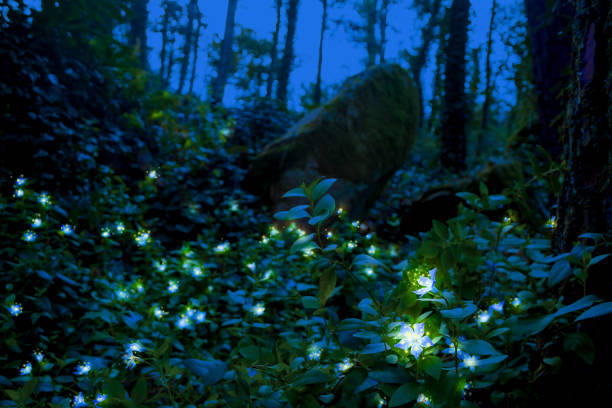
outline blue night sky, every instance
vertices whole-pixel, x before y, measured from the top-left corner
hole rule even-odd
[[[332,6],[329,15],[329,24],[324,48],[323,71],[323,85],[335,84],[364,69],[363,61],[366,56],[365,47],[352,41],[350,33],[341,25],[336,25],[331,22],[338,19],[358,21],[359,17],[351,4],[342,6]],[[299,108],[299,97],[303,92],[302,87],[315,81],[320,23],[323,9],[319,0],[300,0],[295,48],[296,52],[295,68],[291,75],[290,90],[290,107]],[[386,60],[407,64],[398,58],[399,52],[405,49],[412,51],[420,44],[419,34],[423,22],[418,20],[415,13],[411,8],[412,0],[402,0],[390,7],[389,16],[388,42],[386,48]],[[203,93],[207,82],[215,75],[214,68],[207,63],[206,47],[217,35],[222,39],[228,0],[200,0],[200,7],[208,26],[202,36],[195,89],[196,93]],[[254,30],[260,38],[271,38],[275,22],[274,0],[239,0],[235,23]],[[489,25],[491,0],[472,0],[472,8],[469,47],[483,46],[483,56]],[[512,83],[503,77],[510,71],[512,62],[510,54],[501,41],[501,37],[497,34],[494,45],[494,66],[508,67],[507,72],[501,71],[496,81],[495,97],[511,102],[515,91]],[[499,32],[505,31],[506,20],[502,23],[504,15],[514,20],[522,0],[500,0],[497,18]],[[151,32],[149,36],[149,45],[152,49],[150,59],[152,69],[159,69],[159,51],[161,47],[161,35]],[[149,22],[158,22],[162,14],[161,0],[151,0],[149,7]],[[433,66],[427,67],[423,80],[427,99],[431,94],[431,85],[433,81]],[[226,91],[224,102],[231,105],[235,100],[236,91],[231,85],[231,79]],[[430,63],[434,60],[435,48],[431,52]],[[480,68],[484,75],[484,62]],[[285,34],[281,32],[281,42]]]

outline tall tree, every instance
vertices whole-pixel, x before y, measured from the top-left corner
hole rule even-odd
[[[571,75],[569,86],[569,95],[563,129],[564,153],[563,158],[567,165],[568,171],[565,175],[558,207],[558,224],[553,237],[553,247],[559,252],[569,251],[580,235],[586,232],[608,234],[612,231],[612,50],[609,45],[612,34],[612,5],[610,0],[574,0],[576,16],[573,23],[572,44]],[[612,280],[609,276],[603,277],[604,293],[609,294],[612,287]]]
[[[275,29],[273,35],[272,46],[270,50],[270,60],[271,58],[270,66],[267,78],[266,93],[266,98],[271,100],[272,96],[272,90],[274,81],[277,75],[278,69],[278,47],[280,30],[281,26],[281,22],[282,0],[275,0],[276,21],[275,25]]]
[[[287,30],[283,53],[278,73],[278,82],[276,95],[279,103],[282,107],[287,107],[288,91],[288,87],[290,75],[292,69],[294,58],[294,42],[296,30],[298,10],[299,0],[289,0],[287,12]]]
[[[321,73],[322,69],[323,53],[324,37],[327,25],[327,20],[328,4],[327,0],[321,0],[323,9],[321,27],[320,32],[320,36],[318,57],[317,76],[315,86],[313,99],[315,104],[318,105],[321,103],[321,89],[322,83]]]
[[[379,59],[380,63],[385,63],[385,50],[387,39],[388,15],[388,11],[391,0],[382,0],[381,7],[379,13],[379,33],[380,38],[379,45]]]
[[[147,30],[148,14],[147,6],[148,0],[132,0],[130,5],[132,16],[131,14],[129,40],[129,45],[136,48],[140,64],[144,69],[148,68]]]
[[[440,26],[441,14],[442,10],[441,5],[441,0],[426,0],[417,3],[418,7],[418,15],[423,16],[429,14],[429,18],[427,22],[421,29],[421,44],[418,48],[416,54],[410,57],[410,66],[415,82],[419,96],[419,123],[424,124],[424,106],[423,87],[421,78],[423,70],[427,62],[427,57],[432,44],[435,39],[435,30]]]
[[[193,44],[192,54],[193,54],[189,87],[189,94],[193,94],[193,89],[196,72],[198,55],[199,51],[199,42],[201,30],[204,25],[202,19],[202,14],[197,3],[196,4],[196,17],[197,21]]]
[[[567,74],[570,63],[571,37],[569,33],[570,21],[573,15],[571,0],[558,0],[550,10],[548,2],[537,0],[525,0],[525,6],[532,52],[534,80],[536,90],[541,127],[540,143],[549,153],[553,158],[558,159],[562,151],[558,128],[561,124],[559,120],[564,109],[562,101],[559,97],[560,93],[569,81]]]
[[[379,50],[379,45],[376,36],[377,10],[378,0],[364,0],[363,7],[363,12],[365,13],[366,21],[366,33],[367,63],[368,67],[376,64],[376,56]]]
[[[444,88],[445,92],[441,128],[441,163],[446,168],[456,170],[464,170],[466,166],[466,123],[468,112],[465,89],[466,75],[466,50],[469,19],[470,0],[453,0],[449,12],[449,36],[446,48],[445,79]]]
[[[227,10],[224,36],[222,44],[221,53],[217,69],[217,75],[213,85],[212,96],[212,100],[213,104],[218,104],[222,102],[227,81],[231,68],[233,50],[232,52],[234,34],[235,18],[238,0],[228,0],[228,6]]]
[[[191,53],[193,49],[192,43],[195,32],[194,27],[194,21],[196,17],[197,7],[197,0],[189,0],[187,7],[187,25],[182,29],[184,39],[183,43],[180,73],[178,91],[181,92],[184,86],[187,75],[190,58]]]
[[[492,93],[492,71],[491,62],[493,38],[495,16],[496,12],[496,0],[493,0],[492,2],[488,36],[485,61],[485,88],[484,95],[485,97],[482,110],[482,119],[481,128],[478,134],[476,150],[476,156],[478,156],[482,151],[484,143],[484,138],[489,126],[489,118]]]
[[[161,63],[159,76],[162,87],[166,88],[169,82],[169,75],[172,71],[169,65],[173,65],[174,61],[173,45],[174,43],[174,36],[177,29],[177,22],[181,11],[181,7],[176,0],[164,0],[162,4],[163,12],[158,30],[162,36],[162,45],[160,53],[160,63]],[[172,64],[169,64],[170,60],[172,60]]]

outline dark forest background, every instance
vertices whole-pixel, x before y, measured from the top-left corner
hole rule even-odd
[[[274,0],[274,25],[265,36],[241,25],[235,16],[243,0],[227,0],[224,34],[206,45],[207,1],[163,0],[160,20],[151,20],[148,0],[43,0],[38,4],[7,0],[0,2],[0,110],[0,273],[1,301],[0,405],[20,407],[248,407],[367,407],[600,406],[612,390],[609,341],[612,285],[609,254],[612,235],[612,46],[612,8],[609,0],[518,0],[512,10],[492,0],[485,47],[469,48],[470,20],[475,14],[470,0]],[[319,49],[311,84],[297,91],[290,85],[299,50],[294,46],[302,1],[321,9],[321,25],[309,30]],[[362,71],[333,86],[324,80],[325,44],[334,40],[332,27],[344,29],[363,50]],[[413,9],[421,28],[414,48],[391,56],[386,50],[394,31],[389,14],[399,5]],[[501,37],[515,64],[502,66],[494,55],[494,40]],[[215,75],[203,76],[197,70],[202,48]],[[503,81],[513,83],[514,96],[499,91]],[[350,6],[356,13],[348,20],[337,11]],[[224,104],[227,86],[234,87],[232,103]],[[205,93],[195,93],[196,81],[204,81]],[[159,45],[151,46],[152,31],[162,39]]]

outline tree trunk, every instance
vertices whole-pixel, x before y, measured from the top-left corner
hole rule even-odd
[[[449,40],[446,48],[444,109],[442,117],[441,136],[442,141],[441,150],[441,163],[445,168],[460,171],[466,169],[466,124],[468,109],[466,101],[465,83],[466,79],[466,51],[470,4],[470,0],[453,0],[449,13]]]
[[[147,6],[148,0],[132,0],[131,5],[132,19],[131,17],[130,24],[129,45],[136,48],[141,67],[148,69],[147,50],[147,25],[148,15]]]
[[[576,0],[576,14],[574,25],[571,63],[572,71],[569,89],[570,94],[563,127],[564,157],[568,170],[563,182],[558,208],[558,225],[553,234],[553,248],[558,252],[568,251],[581,234],[586,232],[608,234],[612,231],[612,50],[609,43],[612,36],[612,18],[610,0]],[[605,280],[609,291],[612,281],[608,275]]]
[[[377,17],[377,0],[365,0],[366,24],[366,39],[367,57],[368,55],[367,64],[368,67],[376,64],[376,56],[378,53],[378,45],[375,33],[376,29]]]
[[[187,24],[184,28],[183,34],[184,36],[180,74],[179,81],[178,92],[181,93],[183,89],[187,75],[190,57],[192,50],[192,44],[194,32],[193,26],[196,13],[197,0],[190,0],[187,9]]]
[[[233,39],[234,35],[235,17],[237,6],[237,0],[228,0],[228,6],[226,18],[224,38],[223,39],[221,53],[218,66],[217,75],[213,86],[212,99],[212,104],[218,104],[222,103],[225,88],[230,70],[231,72]]]
[[[166,75],[164,81],[164,88],[167,88],[171,83],[171,79],[175,62],[174,57],[174,49],[175,37],[174,33],[170,33],[169,46],[170,51],[169,51]]]
[[[162,87],[165,87],[166,58],[167,54],[167,47],[169,31],[170,17],[170,10],[168,2],[166,0],[163,4],[164,10],[161,33],[162,35],[162,46],[160,54],[160,59],[161,63],[160,70],[160,82],[162,83]]]
[[[411,68],[419,96],[419,122],[423,127],[424,119],[424,112],[423,89],[421,78],[422,72],[427,62],[427,58],[431,44],[434,40],[435,28],[439,25],[441,5],[441,0],[434,0],[431,7],[430,12],[431,13],[428,21],[421,31],[422,43],[411,63]]]
[[[272,90],[274,81],[278,71],[278,47],[279,37],[281,25],[281,20],[282,0],[276,0],[276,19],[275,30],[273,34],[272,46],[270,52],[271,61],[267,79],[266,94],[267,99],[272,99]]]
[[[286,108],[287,104],[289,79],[292,68],[294,57],[294,41],[296,29],[297,17],[299,0],[289,0],[289,3],[287,13],[287,31],[283,54],[278,74],[277,99],[281,107]]]
[[[387,40],[387,36],[388,18],[388,8],[391,0],[382,0],[382,2],[379,14],[379,31],[380,35],[379,52],[379,59],[380,63],[385,63],[385,48]]]
[[[321,76],[323,53],[324,36],[326,28],[327,16],[327,0],[322,0],[323,11],[321,27],[320,33],[320,37],[318,59],[317,75],[315,87],[313,100],[316,105],[320,105],[321,101],[321,80],[322,82]]]
[[[478,132],[478,136],[476,150],[476,158],[482,153],[482,151],[484,144],[484,136],[488,130],[489,122],[489,115],[492,93],[492,89],[491,80],[492,74],[491,61],[492,49],[494,22],[496,11],[496,0],[493,0],[491,8],[491,13],[487,43],[485,67],[485,97],[482,110],[482,122],[480,132]]]
[[[547,10],[547,2],[540,0],[525,0],[525,7],[527,16],[529,33],[533,58],[533,72],[540,120],[542,124],[540,138],[540,143],[554,159],[559,159],[562,151],[562,144],[560,140],[558,127],[562,124],[559,120],[563,112],[563,104],[559,96],[564,87],[570,80],[566,74],[570,64],[571,39],[568,30],[573,15],[571,0],[559,0],[552,10]]]
[[[197,23],[193,45],[193,49],[192,51],[193,55],[189,88],[189,94],[193,94],[193,89],[196,71],[197,65],[197,61],[199,46],[200,33],[202,26],[202,15],[199,9],[199,7],[196,2],[196,13]]]

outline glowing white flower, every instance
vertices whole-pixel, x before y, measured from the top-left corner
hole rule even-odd
[[[477,365],[478,367],[478,357],[469,355],[466,354],[462,361],[459,365],[459,367],[464,367],[469,369],[472,371],[474,370]]]
[[[227,241],[217,245],[214,249],[214,252],[217,253],[224,253],[228,251],[230,246],[228,242]]]
[[[421,287],[418,291],[412,291],[420,297],[433,290],[434,290],[434,286],[436,282],[435,277],[436,272],[438,268],[434,268],[429,271],[429,277],[421,276],[418,280],[418,282]]]
[[[402,322],[400,331],[396,337],[401,340],[394,346],[406,350],[410,350],[410,353],[417,359],[424,349],[424,348],[433,346],[433,343],[429,337],[424,334],[424,323],[418,323],[411,326]]]
[[[79,364],[74,372],[75,375],[84,375],[88,374],[91,369],[91,363],[89,362],[84,362],[80,364]]]
[[[337,370],[341,372],[345,372],[349,370],[353,365],[353,364],[349,358],[344,358],[341,362],[336,365]]]
[[[261,302],[259,302],[257,303],[251,307],[251,313],[252,313],[256,316],[260,316],[264,314],[265,310],[265,307],[263,303]]]
[[[491,316],[489,312],[487,311],[480,311],[477,316],[478,323],[483,324],[489,322]]]
[[[12,316],[16,316],[20,315],[23,311],[23,310],[22,306],[18,303],[14,303],[9,306],[9,311]]]
[[[19,188],[17,189],[15,189],[15,191],[14,195],[19,198],[23,197],[25,193],[23,189]]]
[[[44,192],[39,195],[38,200],[39,203],[44,206],[48,206],[49,205],[51,201],[49,195],[46,193]]]
[[[32,369],[32,365],[30,362],[26,362],[21,368],[20,371],[20,375],[28,375],[31,373]]]
[[[122,234],[125,230],[125,226],[123,222],[117,222],[115,225],[115,230],[120,234]]]
[[[137,233],[135,237],[135,241],[138,246],[146,246],[149,241],[150,235],[151,234],[147,231],[142,230]]]
[[[367,249],[367,253],[372,256],[376,254],[377,250],[377,248],[373,245],[372,245]]]
[[[37,228],[41,226],[42,224],[42,219],[38,217],[33,217],[31,221],[31,225],[33,228]]]
[[[520,298],[516,297],[512,300],[512,306],[516,308],[520,307],[522,302],[521,302]]]
[[[169,293],[175,293],[178,291],[179,287],[177,282],[173,280],[169,281],[167,289],[168,289]]]
[[[319,346],[315,345],[311,345],[308,350],[307,355],[307,359],[310,360],[318,361],[319,360],[321,356],[322,350]]]
[[[489,309],[498,313],[502,314],[503,312],[504,301],[503,301],[492,304]]]
[[[26,179],[22,176],[20,177],[18,177],[15,182],[15,186],[20,186],[18,187],[25,185],[26,181]]]
[[[26,242],[32,242],[36,240],[37,239],[37,235],[35,232],[31,231],[26,231],[23,236],[23,240]]]
[[[34,352],[33,355],[37,362],[40,363],[42,362],[44,358],[44,354],[39,350],[38,350]]]
[[[167,314],[162,307],[157,306],[154,310],[154,314],[156,318],[161,319]]]
[[[87,403],[86,403],[82,392],[81,392],[73,398],[73,402],[72,403],[74,408],[86,407],[87,405]]]

